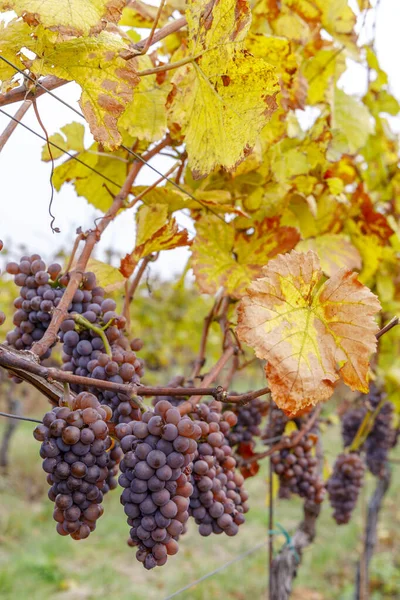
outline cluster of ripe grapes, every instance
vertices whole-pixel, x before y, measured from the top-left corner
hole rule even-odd
[[[290,498],[291,494],[296,494],[318,504],[323,501],[325,494],[325,487],[321,478],[317,470],[317,460],[313,454],[313,449],[317,440],[317,436],[313,434],[306,434],[294,445],[294,441],[299,432],[293,431],[287,439],[281,440],[287,442],[285,447],[271,455],[271,460],[274,472],[279,476],[279,481],[280,485],[279,494],[280,498]]]
[[[395,431],[393,427],[393,416],[394,408],[391,402],[384,402],[375,418],[371,429],[361,450],[365,452],[366,465],[372,474],[376,476],[381,476],[384,470],[387,460],[388,453],[395,441]],[[367,413],[368,409],[373,411],[377,410],[382,400],[383,396],[380,390],[372,383],[369,395],[367,397],[365,402],[348,410],[342,417],[342,436],[344,444],[347,447],[351,445],[363,420]]]
[[[48,494],[50,500],[55,503],[53,517],[57,524],[57,532],[61,535],[68,535],[77,540],[86,538],[95,529],[97,520],[103,513],[102,502],[104,494],[111,488],[107,481],[110,475],[110,455],[107,451],[112,444],[107,423],[111,416],[111,410],[107,407],[102,407],[95,396],[87,392],[83,392],[74,398],[70,407],[64,406],[54,408],[44,416],[43,423],[34,429],[34,438],[41,442],[40,456],[44,459],[42,465],[47,474],[47,480],[50,487]]]
[[[263,437],[267,445],[271,445],[270,444],[269,440],[275,440],[275,438],[278,438],[283,435],[284,431],[289,419],[281,409],[274,403],[272,403],[265,431]]]
[[[354,509],[362,486],[365,469],[363,462],[359,454],[355,452],[347,453],[342,453],[337,457],[332,474],[327,483],[327,489],[331,506],[334,510],[333,517],[338,524],[345,524],[349,522]]]
[[[189,514],[189,498],[193,492],[193,487],[189,480],[191,467],[197,447],[197,440],[203,435],[200,426],[188,416],[181,416],[180,411],[165,400],[160,400],[153,409],[143,413],[141,421],[117,425],[116,434],[120,439],[124,457],[120,464],[121,474],[119,482],[124,489],[121,500],[131,528],[129,544],[138,547],[136,557],[148,569],[165,564],[168,556],[177,553],[179,536],[184,533]]]
[[[383,396],[379,388],[372,384],[368,395],[364,402],[348,410],[342,417],[342,436],[345,447],[350,447],[368,411],[379,411],[375,418],[371,429],[364,443],[357,452],[342,453],[337,457],[331,477],[328,481],[327,488],[330,502],[334,511],[333,516],[338,524],[344,524],[349,522],[352,512],[355,508],[364,477],[366,465],[371,473],[376,476],[382,476],[387,462],[388,453],[395,441],[395,432],[392,425],[393,411],[393,406],[391,402],[384,402],[379,409]],[[365,466],[363,459],[365,454]]]
[[[247,494],[243,488],[243,478],[236,470],[236,463],[229,440],[232,426],[237,426],[238,417],[229,411],[222,414],[220,402],[199,406],[189,415],[181,415],[178,406],[182,400],[174,398],[156,398],[154,409],[141,413],[134,398],[129,395],[74,384],[67,405],[54,408],[44,416],[43,423],[35,429],[34,437],[42,443],[40,452],[50,488],[48,496],[55,505],[53,514],[59,535],[69,535],[75,539],[85,539],[95,528],[97,519],[103,514],[102,501],[105,493],[117,486],[116,476],[123,490],[121,499],[130,529],[129,545],[137,547],[136,557],[148,569],[165,564],[168,556],[177,553],[179,537],[185,532],[190,515],[194,518],[202,535],[214,533],[236,534],[248,509]],[[116,313],[116,305],[97,284],[94,273],[84,273],[81,285],[74,295],[59,333],[62,349],[63,369],[79,376],[119,383],[139,384],[144,365],[135,354],[143,346],[139,338],[128,342],[124,335],[125,319]],[[7,343],[20,350],[30,349],[44,334],[68,284],[68,275],[62,275],[60,265],[46,266],[39,255],[23,256],[19,263],[9,263],[7,269],[20,289],[20,296],[15,300],[14,330],[7,335]],[[255,430],[240,411],[240,425],[236,432],[246,438],[246,430]],[[181,376],[169,382],[171,387],[180,386],[185,382]],[[249,408],[255,422],[260,417],[255,415],[255,404]],[[110,438],[110,430],[116,438],[116,442]]]
[[[199,527],[199,533],[204,536],[223,533],[229,536],[236,535],[239,527],[244,521],[244,515],[248,510],[248,495],[243,486],[244,478],[236,469],[236,461],[227,437],[237,422],[237,418],[235,414],[229,411],[221,413],[221,404],[213,401],[210,405],[202,404],[198,406],[193,414],[202,430],[202,434],[193,463],[193,467],[191,480],[194,490],[190,500],[190,513],[194,518]]]
[[[260,427],[263,417],[268,413],[269,403],[260,398],[252,399],[248,404],[241,406],[237,404],[227,405],[227,409],[233,412],[237,417],[237,423],[232,427],[231,431],[226,435],[230,446],[235,448],[235,450],[239,456],[246,454],[248,447],[253,448],[256,444],[256,438],[261,436],[261,431]]]
[[[85,376],[117,383],[138,384],[144,372],[143,362],[136,356],[136,352],[142,348],[142,341],[136,337],[129,344],[124,334],[126,319],[115,312],[116,304],[111,298],[105,298],[105,290],[97,285],[95,273],[87,272],[83,276],[80,286],[76,291],[68,308],[68,317],[62,323],[59,334],[60,339],[63,344],[63,369],[79,376]],[[35,254],[30,256],[23,256],[19,263],[13,262],[7,264],[6,269],[8,273],[14,275],[14,281],[20,288],[20,296],[13,302],[16,309],[13,319],[15,329],[7,334],[7,343],[18,350],[29,350],[35,342],[42,338],[51,320],[52,314],[62,298],[69,280],[68,274],[61,275],[61,266],[55,263],[47,267],[39,255]],[[127,394],[104,391],[99,391],[94,387],[89,390],[95,393],[100,403],[112,407],[114,422],[129,422],[140,417],[135,399]],[[77,393],[84,391],[83,386],[73,385],[72,390]],[[52,353],[50,348],[42,358],[47,358]]]

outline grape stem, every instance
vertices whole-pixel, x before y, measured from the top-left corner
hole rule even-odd
[[[66,382],[84,387],[103,389],[126,394],[132,396],[132,402],[141,410],[147,407],[136,396],[185,396],[197,394],[193,398],[205,395],[211,396],[220,401],[224,402],[242,404],[270,392],[268,387],[238,395],[230,395],[221,386],[215,387],[151,387],[128,384],[122,384],[75,375],[69,372],[43,366],[38,364],[37,360],[31,352],[11,350],[8,346],[0,344],[0,365],[10,371],[15,375],[38,388],[41,392],[49,397],[46,388],[47,382],[55,381]],[[231,356],[231,352],[226,352],[226,356],[216,364],[213,371],[209,374],[208,384],[213,381],[213,376],[217,377],[220,369]],[[189,403],[182,403],[182,405],[190,404],[192,410],[194,406]],[[54,402],[54,391],[50,397]],[[29,377],[30,373],[34,374],[36,378]]]
[[[128,284],[128,279],[126,282],[126,291],[122,313],[126,319],[129,327],[130,323],[130,314],[129,307],[138,286],[149,263],[156,260],[158,257],[159,253],[154,254],[150,254],[144,257],[136,274],[132,281],[130,287]]]
[[[362,447],[371,431],[374,424],[375,420],[382,408],[386,401],[385,397],[380,400],[378,405],[375,410],[368,409],[363,419],[351,444],[347,449],[348,452],[356,452]]]
[[[380,329],[376,335],[377,340],[378,339],[387,332],[391,330],[394,327],[399,324],[399,317],[396,316],[387,323],[384,327]]]
[[[90,322],[84,317],[77,313],[71,313],[70,316],[77,324],[87,329],[89,329],[95,333],[101,338],[105,348],[107,355],[112,359],[112,351],[108,340],[104,332],[104,328],[97,327],[97,326]],[[112,320],[107,323],[106,328],[112,321]]]
[[[69,281],[64,293],[59,304],[53,313],[51,321],[42,339],[35,343],[32,347],[32,352],[40,357],[52,346],[57,339],[57,335],[61,324],[65,317],[72,299],[82,280],[88,262],[95,245],[100,239],[103,232],[116,216],[122,207],[130,191],[136,177],[145,163],[136,159],[132,164],[126,179],[120,191],[116,196],[111,206],[98,223],[96,229],[89,231],[86,236],[83,248],[75,267],[71,272]],[[167,135],[161,142],[142,156],[143,160],[147,162],[153,157],[159,153],[159,151],[170,143],[170,137]]]

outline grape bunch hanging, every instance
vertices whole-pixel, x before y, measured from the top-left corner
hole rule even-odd
[[[128,544],[137,547],[136,557],[148,569],[165,564],[168,556],[177,554],[179,537],[186,532],[188,518],[193,517],[202,535],[221,533],[236,535],[248,509],[246,492],[243,487],[243,478],[237,470],[230,439],[232,427],[237,425],[238,417],[230,411],[222,413],[220,403],[198,405],[189,415],[179,412],[180,401],[175,398],[157,398],[154,402],[154,410],[140,411],[141,399],[132,395],[73,384],[70,392],[66,391],[62,405],[55,407],[44,416],[42,424],[35,428],[34,436],[41,444],[40,453],[49,486],[49,498],[55,505],[53,516],[58,534],[80,540],[89,536],[103,512],[102,502],[105,494],[117,487],[117,478],[123,490],[121,499],[130,529]],[[124,333],[126,320],[116,312],[116,305],[97,284],[95,275],[89,272],[84,274],[80,285],[73,297],[59,332],[59,340],[62,345],[62,369],[78,376],[116,383],[138,385],[143,374],[143,363],[136,355],[143,343],[137,337],[129,343]],[[46,265],[39,255],[23,256],[19,263],[8,263],[7,269],[20,289],[20,295],[15,301],[14,328],[7,336],[7,344],[18,350],[28,350],[42,338],[63,295],[69,280],[68,274],[62,274],[60,265]],[[171,387],[182,385],[185,380],[181,376],[171,381]],[[48,358],[52,351],[51,347],[43,357]]]

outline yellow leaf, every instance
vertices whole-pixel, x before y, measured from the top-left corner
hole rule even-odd
[[[125,282],[125,279],[118,269],[106,263],[105,263],[92,258],[88,261],[87,270],[93,272],[96,276],[97,284],[103,287],[107,293],[117,290],[124,286]]]
[[[249,28],[251,16],[248,1],[224,0],[212,4],[205,12],[202,0],[190,0],[187,15],[189,30],[189,49],[192,56],[201,55],[196,61],[178,69],[172,80],[173,87],[168,104],[168,119],[171,131],[185,136],[186,147],[194,177],[198,178],[206,175],[219,165],[232,171],[246,156],[255,144],[259,133],[277,107],[275,97],[280,88],[273,68],[265,59],[255,58],[245,51],[242,43]]]
[[[56,144],[65,150],[70,151],[80,152],[84,151],[84,137],[85,129],[83,124],[75,122],[63,126],[61,130],[64,134],[65,138],[59,133],[49,136],[49,141]],[[66,154],[63,151],[51,146],[51,153],[54,160]],[[51,160],[49,150],[47,144],[44,144],[42,151],[42,160],[47,161]]]
[[[125,0],[81,0],[2,0],[1,7],[5,10],[13,10],[27,22],[31,25],[41,25],[45,28],[58,32],[64,36],[75,36],[92,35],[98,33],[106,27],[108,22],[116,23],[119,19],[125,4]]]
[[[137,213],[137,227],[136,244],[135,248],[131,254],[127,254],[121,262],[120,270],[125,277],[129,277],[133,272],[140,259],[153,253],[189,245],[188,234],[186,230],[179,230],[178,226],[174,218],[168,218],[168,210],[166,205],[153,205],[151,206],[142,206]]]
[[[367,141],[369,134],[373,133],[374,129],[372,118],[366,106],[353,97],[347,94],[338,88],[335,87],[332,104],[332,130],[334,138],[333,143],[335,147],[335,137],[342,144],[341,148],[341,152],[356,153]]]
[[[107,32],[103,32],[95,37],[70,39],[59,43],[52,43],[50,39],[44,40],[39,53],[39,58],[33,61],[32,71],[39,75],[51,74],[64,79],[76,81],[82,87],[82,94],[80,100],[80,105],[94,138],[108,149],[115,149],[123,140],[117,128],[118,120],[128,104],[132,100],[134,88],[139,82],[136,59],[124,60],[119,54],[127,49],[125,42],[117,36]]]
[[[55,168],[52,181],[55,189],[59,190],[64,183],[72,181],[75,189],[79,196],[84,196],[90,204],[104,212],[111,206],[113,199],[112,194],[117,194],[126,177],[126,167],[125,156],[121,151],[117,151],[107,156],[99,155],[98,144],[93,144],[88,150],[80,153],[78,157],[81,160],[87,165],[95,169],[118,185],[113,185],[105,180],[82,164],[74,160],[67,160]]]
[[[294,421],[293,420],[289,420],[286,424],[284,431],[284,435],[288,435],[289,436],[293,431],[297,431],[297,427]]]
[[[350,270],[360,270],[362,265],[360,255],[357,249],[351,243],[346,235],[340,234],[326,234],[321,236],[299,242],[295,248],[300,252],[305,252],[312,250],[317,254],[321,264],[322,269],[326,275],[331,276],[339,269],[344,267]]]
[[[322,13],[322,25],[330,34],[334,36],[337,34],[352,34],[355,39],[355,34],[353,31],[356,21],[356,16],[349,5],[348,0],[315,0],[316,5],[319,7]]]
[[[235,231],[235,227],[212,216],[204,216],[196,224],[197,234],[192,245],[192,265],[196,280],[201,290],[206,293],[215,294],[222,285],[227,293],[237,298],[242,296],[252,279],[260,274],[262,267],[270,258],[293,248],[299,240],[299,234],[295,229],[288,227],[280,227],[279,218],[267,218],[260,222],[253,223],[253,231],[249,233],[245,231]]]
[[[239,323],[237,330],[238,338],[253,348],[258,358],[267,360],[266,373],[273,400],[286,414],[294,416],[307,408],[327,399],[332,395],[336,382],[340,379],[352,388],[367,393],[368,389],[369,358],[376,348],[376,335],[378,327],[373,316],[381,309],[377,297],[357,280],[357,275],[345,269],[338,271],[324,283],[322,271],[316,254],[310,251],[306,255],[294,251],[286,255],[281,255],[270,261],[263,271],[263,277],[252,283],[248,290],[248,296],[243,298],[239,307]]]
[[[133,99],[127,106],[125,111],[119,121],[119,126],[127,131],[133,137],[150,141],[155,141],[160,139],[165,133],[167,126],[167,122],[165,106],[166,101],[171,85],[168,81],[160,85],[157,82],[156,75],[147,75],[141,79],[135,90]],[[138,64],[138,70],[150,69],[154,66],[151,60],[148,56],[142,56],[137,58]]]
[[[31,29],[27,24],[21,21],[13,20],[6,25],[4,22],[0,21],[0,55],[22,69],[25,68],[21,61],[20,54],[21,48],[25,46],[30,41]],[[15,69],[2,60],[0,60],[0,80],[5,81],[13,78],[17,73]]]
[[[279,490],[280,483],[279,482],[279,477],[276,473],[272,473],[272,500],[276,500]],[[270,494],[268,489],[265,500],[265,504],[268,508],[270,500]]]
[[[308,102],[311,104],[317,104],[327,100],[327,95],[330,89],[330,84],[338,79],[346,69],[346,65],[344,53],[339,53],[336,49],[322,50],[305,61],[302,68],[305,76],[309,83],[308,90]]]
[[[323,463],[323,469],[322,473],[323,481],[326,482],[330,477],[332,473],[332,468],[326,456],[324,456]]]

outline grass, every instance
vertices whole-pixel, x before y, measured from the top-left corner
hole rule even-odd
[[[246,482],[251,506],[246,523],[235,538],[216,536],[200,538],[193,523],[181,541],[179,555],[170,558],[165,567],[148,572],[136,561],[133,550],[126,545],[128,529],[116,490],[105,498],[105,514],[100,520],[95,533],[86,540],[78,542],[57,536],[52,518],[52,504],[47,498],[47,486],[38,453],[39,444],[31,437],[32,424],[21,423],[12,441],[10,472],[0,478],[0,599],[5,600],[89,600],[110,597],[120,600],[162,600],[172,593],[250,549],[267,537],[266,464],[258,476]],[[352,599],[355,567],[362,545],[362,527],[368,499],[374,484],[372,477],[364,489],[357,511],[349,525],[338,527],[331,518],[328,502],[324,506],[318,525],[318,533],[314,544],[305,551],[293,592],[293,600],[348,600]],[[267,551],[266,547],[237,562],[178,596],[179,600],[207,600],[218,598],[226,600],[265,599],[267,595]],[[371,568],[372,600],[400,598],[400,564],[398,559],[400,523],[400,507],[397,499],[400,492],[400,483],[394,481],[385,502],[378,530],[378,546]],[[290,533],[295,529],[302,513],[302,501],[295,499],[288,501],[275,502],[275,519]],[[325,435],[328,459],[333,461],[338,443],[338,431],[333,428]],[[275,540],[276,550],[284,543],[284,537],[278,535]]]

